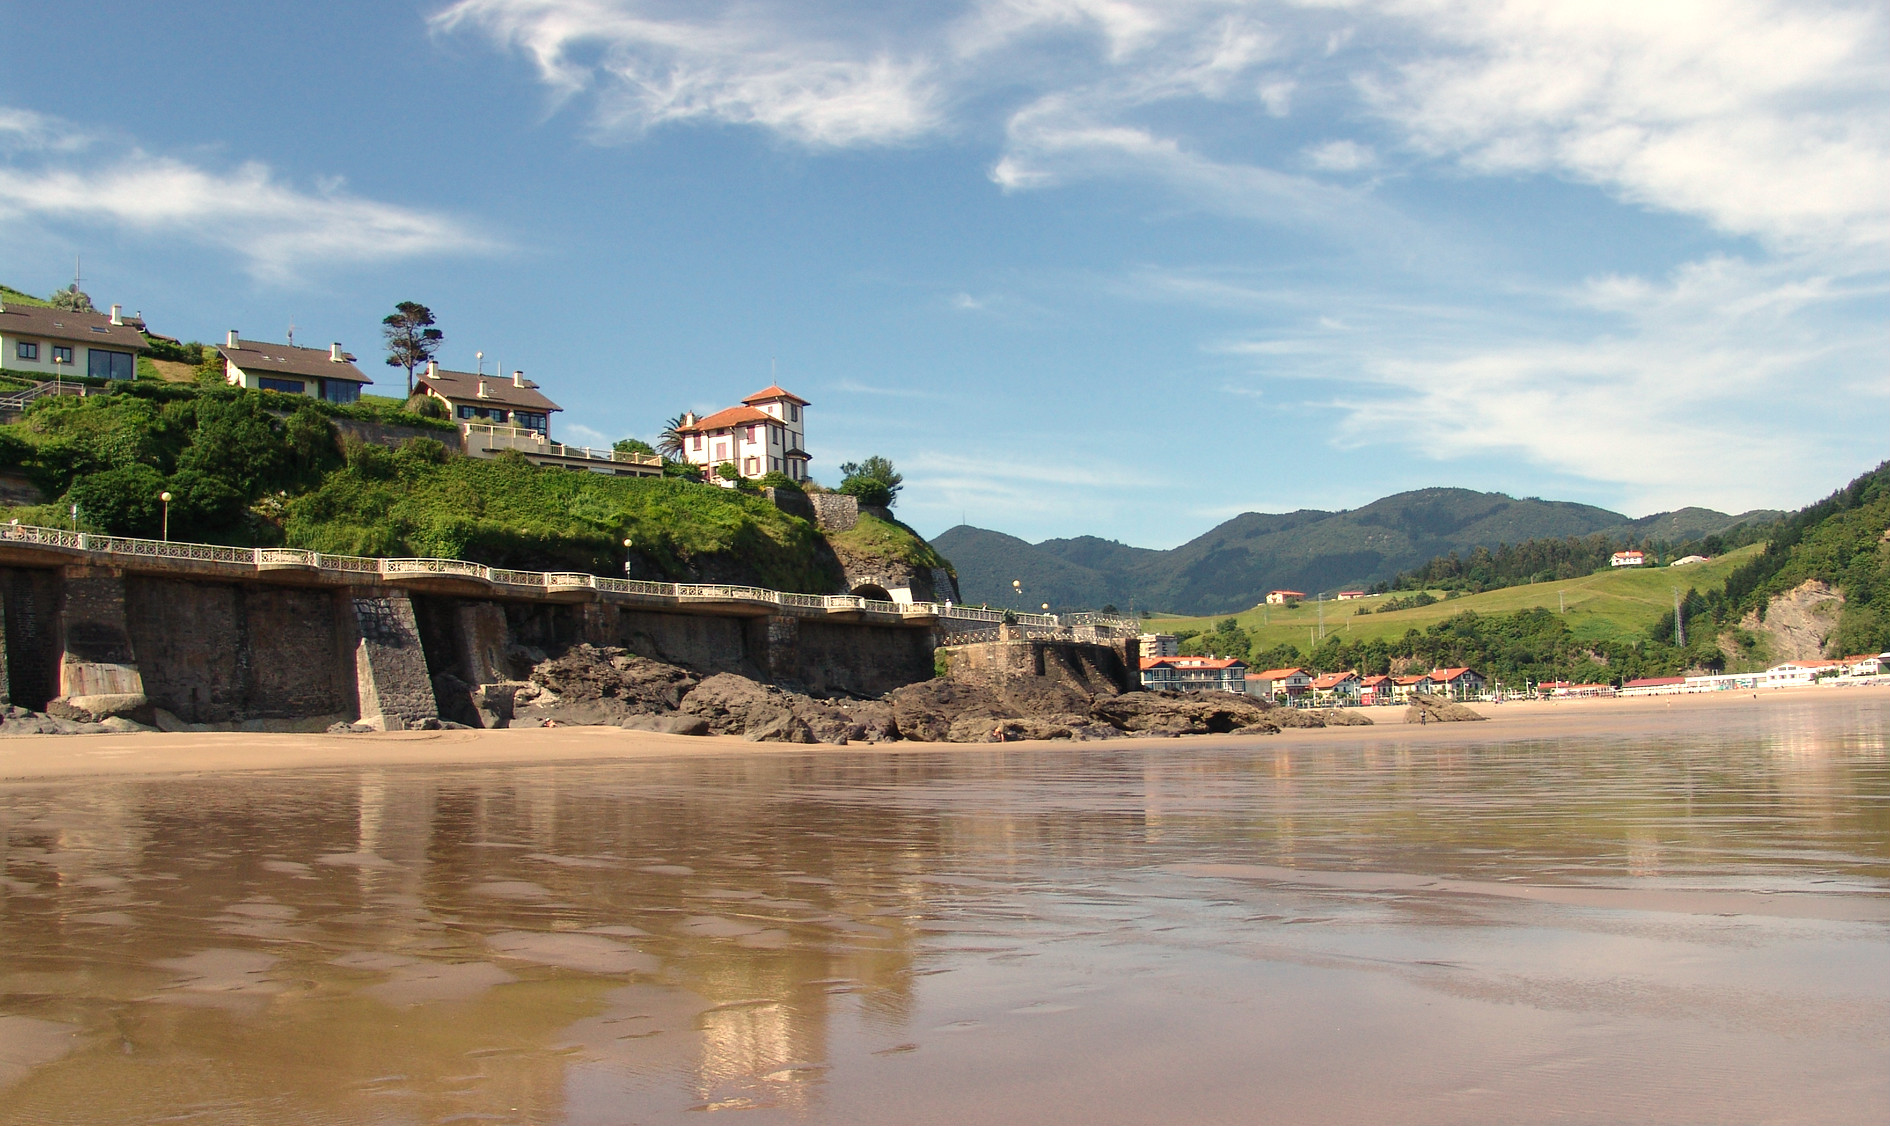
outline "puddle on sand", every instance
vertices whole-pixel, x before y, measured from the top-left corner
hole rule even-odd
[[[1890,1110],[1890,714],[1839,699],[1730,718],[1696,714],[1685,736],[1421,745],[1334,740],[1284,751],[1260,742],[897,754],[733,755],[607,766],[336,771],[13,786],[0,795],[0,1121],[662,1122],[740,1110],[743,1121],[1215,1121],[1886,1120]]]

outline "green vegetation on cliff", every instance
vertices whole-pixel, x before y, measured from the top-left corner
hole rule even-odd
[[[9,509],[3,515],[29,523],[66,527],[77,505],[80,529],[156,538],[164,526],[163,492],[170,492],[169,529],[172,539],[243,545],[281,545],[335,553],[463,558],[503,567],[622,575],[627,558],[636,578],[744,583],[791,591],[827,592],[845,589],[835,548],[807,521],[787,515],[753,491],[725,489],[676,478],[636,479],[534,467],[520,458],[468,459],[427,438],[396,449],[341,439],[334,422],[352,420],[435,430],[451,442],[453,427],[379,402],[338,407],[298,396],[148,379],[114,386],[107,395],[41,398],[19,422],[0,427],[0,470],[28,480],[49,502]],[[933,566],[945,565],[926,543],[903,525],[863,516],[858,527],[840,535],[849,553]]]

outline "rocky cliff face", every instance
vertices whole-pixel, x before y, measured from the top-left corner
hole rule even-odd
[[[1826,583],[1812,579],[1769,600],[1763,620],[1754,612],[1741,621],[1741,627],[1764,638],[1767,655],[1772,663],[1801,660],[1816,660],[1825,656],[1825,643],[1836,629],[1845,601],[1842,592]]]

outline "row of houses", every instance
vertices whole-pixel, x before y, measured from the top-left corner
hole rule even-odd
[[[462,451],[477,458],[515,452],[536,464],[623,476],[657,476],[663,471],[661,457],[565,445],[553,437],[553,417],[564,410],[519,369],[510,374],[448,370],[431,361],[414,379],[414,393],[439,401],[460,432]],[[149,349],[146,322],[115,304],[106,314],[0,302],[0,369],[55,382],[81,378],[112,382],[135,379],[138,357]],[[799,482],[809,479],[805,415],[809,402],[775,384],[744,399],[742,404],[699,418],[691,412],[677,429],[682,459],[704,469],[707,480],[733,486],[714,472],[719,466],[731,464],[739,477],[753,479],[778,471]],[[233,328],[216,350],[228,385],[313,398],[339,405],[354,404],[374,381],[357,366],[357,358],[336,341],[324,349],[246,338]]]
[[[1426,674],[1401,676],[1363,675],[1351,670],[1321,674],[1302,667],[1276,668],[1253,673],[1241,659],[1159,654],[1140,658],[1141,685],[1148,690],[1187,691],[1222,691],[1248,694],[1287,704],[1320,704],[1334,706],[1363,706],[1406,702],[1414,694],[1438,695],[1461,700],[1481,698],[1487,687],[1486,679],[1471,668],[1441,668]]]

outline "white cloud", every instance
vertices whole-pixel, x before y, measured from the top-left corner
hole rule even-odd
[[[1349,172],[1372,167],[1377,161],[1376,154],[1370,146],[1349,140],[1335,140],[1305,149],[1306,158],[1313,167],[1326,171]]]
[[[1668,0],[1662,3],[1517,0],[1493,4],[1409,0],[1387,5],[1425,35],[1425,47],[1391,75],[1362,75],[1367,97],[1419,147],[1487,173],[1552,172],[1604,185],[1631,202],[1702,217],[1724,230],[1794,247],[1884,247],[1890,237],[1890,124],[1890,22],[1881,6],[1837,3],[1775,3],[1764,0]]]
[[[228,250],[258,276],[281,281],[318,267],[487,249],[490,244],[448,216],[352,196],[335,180],[311,192],[284,183],[263,164],[251,163],[223,172],[130,149],[111,152],[83,131],[47,117],[0,110],[0,130],[28,136],[29,144],[0,144],[15,159],[0,167],[0,219],[101,224],[147,235],[179,237]]]

